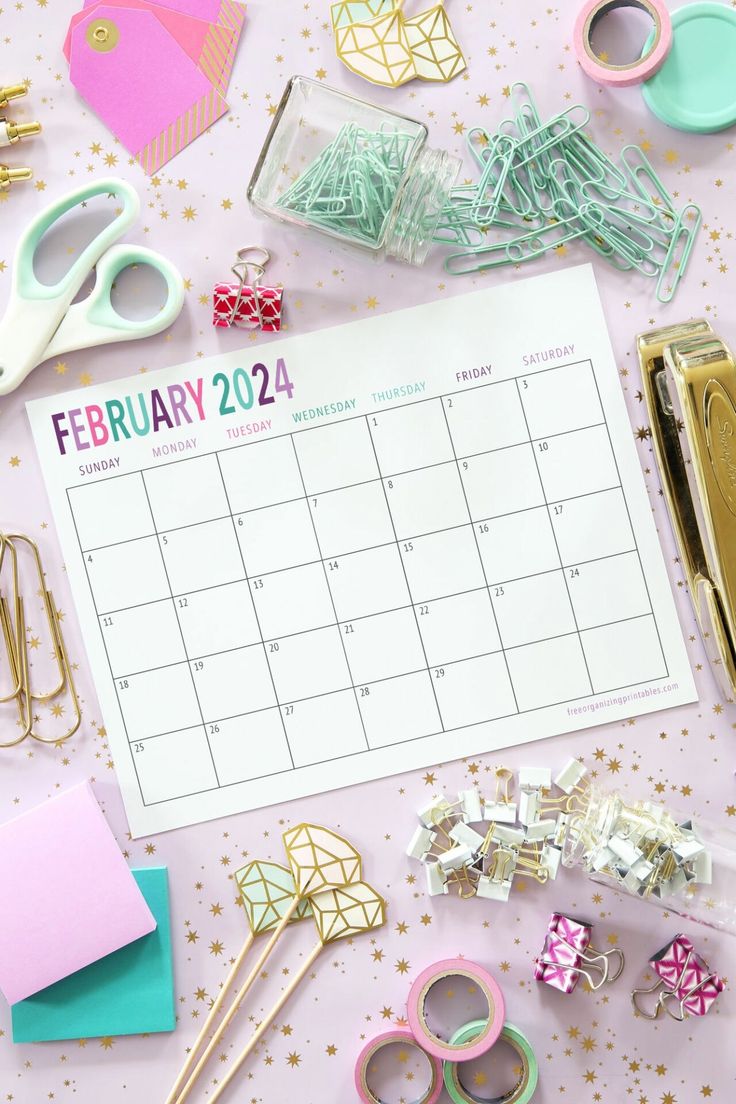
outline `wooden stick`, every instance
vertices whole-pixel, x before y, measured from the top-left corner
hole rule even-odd
[[[242,988],[226,1013],[192,1072],[188,1081],[184,1086],[178,1098],[178,1104],[182,1104],[186,1100],[201,1072],[225,1031],[237,1013],[246,995],[261,971],[266,961],[297,908],[301,904],[302,898],[296,894],[289,907],[280,921],[271,938],[246,979]]]
[[[237,1073],[253,1049],[258,1043],[282,1008],[290,998],[309,970],[325,945],[320,941],[315,946],[298,972],[261,1023],[222,1081],[209,1098],[209,1104],[215,1104]]]
[[[214,1002],[167,1098],[165,1104],[174,1104],[185,1081],[188,1077],[197,1057],[199,1051],[243,963],[253,943],[255,936],[251,930],[245,941],[229,973],[219,994]]]

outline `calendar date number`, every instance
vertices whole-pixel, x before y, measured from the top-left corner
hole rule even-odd
[[[257,362],[249,370],[242,367],[235,368],[232,372],[217,372],[212,379],[212,384],[219,396],[219,415],[229,415],[241,411],[273,404],[280,395],[285,395],[289,399],[293,398],[294,385],[290,380],[284,358],[278,358],[272,371],[263,363]]]

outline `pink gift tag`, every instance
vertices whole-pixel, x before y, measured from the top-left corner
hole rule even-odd
[[[231,0],[157,0],[158,5],[175,12],[219,25],[233,32],[230,46],[222,68],[222,91],[226,90],[245,16],[245,5]],[[97,4],[97,0],[85,0],[84,8]]]
[[[71,37],[75,26],[101,5],[149,10],[222,94],[226,92],[230,71],[227,62],[233,47],[234,30],[221,24],[208,22],[200,18],[195,18],[157,3],[150,3],[146,0],[91,0],[84,9],[72,17],[64,44],[64,55],[70,62]]]
[[[218,327],[228,327],[232,325],[240,328],[259,329],[265,332],[278,332],[281,328],[283,289],[258,285],[255,290],[251,287],[240,287],[239,283],[223,283],[215,284],[213,292],[213,324]]]
[[[228,110],[227,104],[208,79],[150,10],[113,6],[102,3],[76,24],[71,33],[70,77],[77,90],[141,165],[149,175],[155,172]]]

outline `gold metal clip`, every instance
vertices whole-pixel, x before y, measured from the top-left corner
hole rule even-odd
[[[28,87],[26,83],[21,83],[15,85],[0,87],[0,109],[5,109],[11,100],[27,95]]]
[[[0,191],[9,188],[11,184],[19,181],[32,179],[33,175],[33,170],[27,167],[21,168],[10,168],[0,164]]]
[[[15,123],[8,120],[1,120],[3,126],[4,124],[6,142],[0,141],[0,144],[8,144],[15,143],[25,138],[40,133],[42,129],[41,123],[35,121],[24,123]]]

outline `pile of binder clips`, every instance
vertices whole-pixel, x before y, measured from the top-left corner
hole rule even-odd
[[[582,793],[587,768],[572,758],[553,780],[562,796],[550,796],[552,773],[548,768],[523,768],[518,773],[518,798],[513,802],[510,789],[514,776],[510,769],[501,767],[496,770],[496,791],[493,799],[484,799],[477,789],[461,791],[456,802],[449,802],[443,794],[418,811],[420,824],[409,842],[406,853],[424,864],[429,896],[447,895],[453,887],[462,898],[478,897],[493,900],[508,901],[515,876],[527,876],[542,884],[556,877],[560,869],[567,819],[559,816],[574,792]],[[482,833],[471,826],[483,821],[487,823]]]
[[[60,745],[76,732],[81,722],[81,713],[70,662],[61,630],[61,619],[51,592],[46,585],[45,574],[38,547],[33,540],[24,534],[0,534],[0,633],[5,652],[0,657],[0,703],[12,706],[16,731],[11,734],[7,725],[0,726],[0,748],[14,747],[29,737],[42,743]],[[21,581],[29,570],[35,595],[41,600],[50,640],[44,641],[27,625],[26,606]],[[52,665],[51,686],[43,689],[33,684],[38,677],[33,670],[41,665],[41,646],[50,644]],[[42,720],[39,711],[47,707],[51,722],[48,736],[40,731]],[[38,651],[39,661],[33,663],[28,655],[31,650]],[[64,721],[64,729],[59,733],[52,731],[58,721]],[[63,720],[69,705],[72,709],[69,722]]]
[[[591,117],[586,109],[578,104],[542,123],[528,85],[516,83],[510,93],[516,106],[514,118],[503,120],[494,134],[476,127],[467,134],[469,150],[482,172],[478,183],[455,186],[443,211],[433,240],[463,247],[445,258],[444,267],[450,275],[478,273],[504,265],[525,263],[551,251],[562,251],[568,242],[579,238],[620,271],[635,270],[645,276],[658,279],[657,298],[662,303],[671,301],[684,274],[702,217],[700,209],[691,202],[678,211],[672,198],[639,146],[627,145],[616,164],[584,133]]]

